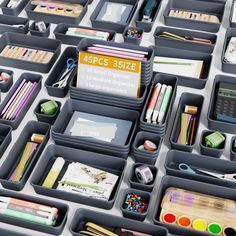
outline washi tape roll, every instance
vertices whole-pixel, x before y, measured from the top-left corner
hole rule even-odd
[[[147,184],[151,182],[152,180],[153,182],[153,176],[152,172],[149,167],[145,165],[141,165],[141,166],[135,168],[135,173],[136,177],[140,183]]]
[[[10,79],[10,75],[8,73],[4,72],[2,72],[1,75],[1,80],[4,81],[8,81]]]
[[[147,139],[144,143],[144,145],[143,145],[146,150],[149,151],[155,151],[157,148],[156,144],[148,140]]]

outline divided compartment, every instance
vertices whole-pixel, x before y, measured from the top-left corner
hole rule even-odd
[[[124,31],[122,35],[124,40],[124,43],[129,43],[137,45],[141,45],[140,44],[142,40],[144,30],[141,28],[129,26],[127,26]],[[137,30],[140,34],[141,35],[140,38],[137,38],[127,37],[127,33],[129,29]]]
[[[157,134],[161,136],[162,138],[165,134],[167,129],[168,123],[171,113],[176,96],[178,80],[178,79],[175,75],[159,74],[157,73],[154,78],[150,88],[149,93],[142,111],[142,113],[140,117],[140,126],[141,130],[152,132]],[[155,86],[158,83],[169,85],[173,86],[172,87],[172,94],[166,114],[164,119],[164,123],[160,124],[155,124],[147,123],[145,119],[147,109],[154,90]]]
[[[169,47],[179,49],[185,50],[194,51],[205,53],[212,53],[216,44],[217,39],[217,35],[213,34],[206,33],[193,31],[189,30],[183,30],[181,29],[158,26],[154,32],[155,44],[157,46]],[[204,39],[211,40],[212,44],[201,43],[199,42],[194,42],[190,40],[179,40],[168,38],[160,37],[159,35],[163,32],[167,32],[180,36],[184,36],[196,38],[200,38]]]
[[[192,152],[194,146],[196,142],[200,120],[204,99],[205,98],[201,95],[190,93],[182,93],[179,102],[175,117],[173,126],[171,131],[170,140],[171,148],[181,150],[181,151]],[[184,111],[185,105],[196,106],[198,107],[197,115],[195,115],[197,124],[196,122],[194,133],[192,145],[180,144],[177,143],[178,138],[180,134],[181,124],[181,115]]]
[[[24,128],[18,138],[0,169],[0,181],[3,187],[6,188],[17,191],[21,191],[24,187],[36,164],[43,150],[49,139],[50,133],[50,127],[48,124],[35,121],[29,121]],[[35,152],[31,158],[29,163],[22,177],[19,182],[14,182],[8,179],[16,168],[19,163],[25,147],[26,143],[30,141],[31,135],[34,133],[45,134],[43,141],[38,146]]]
[[[2,124],[0,124],[0,138],[3,139],[2,143],[0,145],[0,158],[2,157],[5,151],[9,145],[12,139],[12,127],[8,125]]]
[[[135,23],[137,27],[141,28],[146,32],[150,32],[152,29],[154,23],[156,19],[159,12],[162,1],[163,0],[155,0],[157,3],[152,12],[151,17],[151,21],[142,21],[143,15],[143,11],[148,1],[149,0],[144,0],[138,11],[138,12],[134,18]]]
[[[171,26],[182,28],[184,28],[205,31],[210,32],[214,32],[214,33],[218,32],[223,18],[225,6],[225,3],[215,2],[204,1],[190,0],[186,2],[185,0],[169,0],[169,1],[164,12],[164,16],[165,24]],[[214,15],[218,17],[220,21],[220,23],[214,23],[188,19],[183,18],[171,17],[169,15],[170,10],[181,10],[188,11],[196,13],[201,13],[205,14]]]
[[[68,28],[73,27],[77,27],[81,29],[94,30],[96,30],[102,32],[108,32],[110,35],[108,41],[114,41],[115,39],[116,32],[113,30],[106,30],[99,28],[95,28],[83,26],[81,26],[70,24],[61,23],[57,25],[54,31],[54,36],[55,34],[56,39],[61,40],[61,41],[63,44],[67,44],[75,46],[77,46],[84,37],[79,36],[67,35],[66,34]]]
[[[12,0],[4,0],[0,6],[1,9],[3,14],[8,15],[18,16],[25,7],[28,4],[29,0],[21,0],[19,4],[18,4],[16,8],[9,8],[7,7],[8,3]]]
[[[74,24],[78,25],[81,21],[85,15],[87,11],[88,7],[88,0],[64,0],[63,2],[67,3],[78,4],[82,5],[84,7],[79,15],[80,16],[74,17],[61,15],[57,14],[53,14],[40,12],[35,12],[34,10],[35,6],[31,4],[31,1],[33,0],[30,0],[25,9],[26,12],[29,19],[32,20],[37,21],[41,21],[43,18],[46,22],[55,24],[62,23]]]
[[[70,232],[71,232],[73,236],[80,236],[84,235],[78,232],[84,229],[83,225],[84,225],[85,222],[91,222],[109,229],[110,228],[115,228],[113,229],[122,228],[140,232],[151,235],[166,236],[168,232],[167,232],[166,228],[151,224],[149,224],[128,219],[104,213],[81,208],[76,211],[73,217],[72,224],[71,222],[70,228]]]
[[[191,87],[192,88],[201,89],[205,88],[206,83],[208,79],[211,66],[212,62],[212,55],[206,53],[202,53],[194,51],[189,51],[180,49],[165,47],[155,46],[153,47],[155,55],[155,56],[186,59],[195,60],[199,60],[203,61],[203,69],[201,73],[201,78],[195,78],[182,75],[172,75],[178,77],[178,85],[183,86]]]
[[[8,74],[9,75],[10,75],[9,79],[8,80],[4,82],[5,81],[0,82],[0,89],[2,93],[4,93],[8,92],[11,87],[13,84],[13,78],[14,72],[12,70],[8,70],[0,68],[0,76],[2,72],[4,72]]]
[[[67,47],[63,52],[60,57],[58,61],[56,63],[54,67],[48,76],[44,84],[46,88],[49,95],[52,96],[57,97],[61,97],[59,98],[65,97],[69,90],[69,84],[72,78],[72,76],[68,79],[68,83],[67,84],[64,88],[54,87],[52,85],[57,82],[58,82],[58,80],[62,75],[65,72],[67,64],[67,60],[70,58],[77,58],[76,48],[74,47]]]
[[[39,231],[42,233],[46,233],[52,235],[60,235],[62,232],[66,223],[68,215],[69,208],[66,204],[47,199],[45,199],[23,194],[1,189],[0,192],[0,196],[20,199],[25,201],[29,201],[35,203],[57,208],[59,213],[58,217],[54,226],[46,225],[41,224],[32,222],[22,219],[12,217],[4,214],[0,214],[0,221],[8,224],[30,229],[32,230]],[[13,234],[11,235],[18,236],[18,234],[17,234]],[[10,234],[7,234],[8,235],[6,236],[10,236]],[[5,236],[6,234],[5,234],[1,234]],[[1,228],[0,231],[1,233]],[[21,235],[20,233],[19,236]]]
[[[126,161],[121,159],[106,155],[71,148],[62,146],[54,145],[50,145],[46,150],[43,155],[31,179],[31,184],[34,188],[36,193],[48,196],[78,203],[88,205],[105,209],[111,209],[113,206],[116,198],[123,178]],[[42,187],[42,184],[57,157],[63,157],[66,162],[56,182],[61,179],[65,172],[69,163],[76,162],[82,163],[111,173],[119,176],[119,177],[115,186],[108,201],[93,198],[84,196],[80,194],[72,193],[59,190]],[[57,186],[57,183],[55,183],[53,187]]]
[[[92,27],[97,28],[108,29],[116,31],[118,33],[123,33],[124,30],[126,26],[128,26],[131,21],[136,10],[138,5],[138,0],[100,0],[95,9],[91,15],[90,18],[92,25]],[[133,7],[127,20],[125,23],[120,23],[109,21],[98,20],[96,19],[102,9],[103,5],[107,2],[111,2],[124,4],[128,4],[133,5]]]
[[[169,232],[169,233],[174,234],[186,236],[209,236],[209,232],[203,232],[198,230],[194,230],[190,228],[185,227],[181,227],[174,224],[171,224],[163,223],[159,221],[159,217],[161,212],[161,203],[164,195],[167,188],[171,187],[178,188],[195,192],[214,196],[218,197],[232,200],[236,200],[235,195],[236,197],[236,190],[231,188],[228,188],[201,182],[170,176],[164,176],[162,179],[157,197],[155,208],[154,212],[153,217],[154,224],[160,225],[167,228]]]
[[[23,73],[18,79],[13,86],[6,96],[3,102],[1,103],[0,108],[0,115],[4,109],[4,108],[8,103],[8,102],[12,97],[19,86],[23,80],[34,82],[37,82],[37,85],[34,90],[28,98],[23,107],[21,111],[17,117],[13,120],[8,120],[0,118],[0,123],[7,124],[5,125],[9,125],[14,129],[16,129],[18,127],[25,116],[25,115],[29,110],[30,107],[41,89],[41,84],[42,76],[38,74],[27,73]]]
[[[167,152],[165,164],[164,165],[166,170],[166,174],[179,177],[186,179],[190,179],[201,182],[206,183],[217,185],[230,188],[235,188],[236,182],[234,181],[229,181],[211,176],[197,171],[199,169],[212,172],[212,173],[229,174],[235,173],[236,163],[221,159],[217,159],[213,157],[206,156],[175,150],[171,150]],[[197,173],[191,173],[187,171],[182,171],[178,169],[178,165],[182,163],[187,164],[191,168]]]
[[[51,24],[49,23],[45,23],[46,27],[46,30],[42,32],[37,30],[36,31],[35,23],[37,22],[33,22],[30,27],[29,30],[31,35],[36,36],[43,37],[47,37],[45,38],[49,37],[50,33],[50,28]]]
[[[236,146],[234,149],[233,144],[234,146],[234,140],[236,140],[236,136],[233,136],[231,140],[230,149],[230,160],[232,161],[236,161]]]
[[[12,46],[16,46],[20,47],[25,48],[25,47],[35,49],[47,51],[54,53],[53,57],[51,59],[48,63],[40,63],[22,60],[0,56],[0,64],[3,66],[8,66],[21,69],[26,70],[34,71],[44,73],[48,73],[55,62],[57,58],[60,54],[61,48],[61,41],[53,39],[49,39],[35,36],[32,36],[14,33],[4,33],[1,38],[0,43],[0,52],[8,45]]]

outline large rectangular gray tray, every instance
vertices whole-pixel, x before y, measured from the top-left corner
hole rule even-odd
[[[87,11],[88,5],[88,0],[64,0],[63,2],[73,3],[77,4],[81,4],[83,7],[83,8],[79,16],[77,17],[70,17],[61,15],[45,13],[38,12],[34,12],[33,10],[35,7],[35,6],[31,4],[31,1],[28,3],[25,9],[26,12],[29,19],[36,21],[41,21],[42,19],[47,22],[50,23],[56,23],[54,24],[63,23],[74,24],[78,25],[81,21],[85,15]]]
[[[114,41],[115,39],[116,32],[112,30],[106,30],[99,28],[94,28],[82,26],[75,25],[69,24],[61,23],[57,25],[54,31],[55,38],[62,41],[62,43],[72,45],[77,46],[79,43],[84,37],[68,35],[66,35],[67,30],[71,27],[75,28],[76,27],[84,29],[101,31],[104,32],[108,32],[110,35],[108,41]]]
[[[150,224],[145,223],[136,221],[135,220],[127,219],[108,214],[80,208],[74,214],[72,222],[70,226],[70,232],[71,232],[73,236],[76,236],[83,235],[78,232],[79,230],[84,229],[83,226],[85,222],[92,222],[96,224],[109,229],[110,228],[118,229],[119,228],[123,228],[132,230],[152,235],[165,236],[167,236],[167,230],[163,227],[157,226]]]
[[[170,176],[164,176],[162,179],[157,197],[156,204],[153,216],[153,220],[155,224],[163,226],[167,228],[171,234],[179,235],[184,236],[206,236],[213,235],[206,232],[197,231],[190,228],[186,228],[182,227],[172,224],[161,223],[159,220],[159,214],[160,216],[161,209],[160,205],[166,189],[170,187],[174,187],[205,194],[223,198],[230,199],[235,201],[236,199],[236,190],[234,189],[224,187],[196,181]]]
[[[182,93],[178,106],[175,117],[173,126],[171,132],[170,136],[170,140],[171,148],[189,152],[191,152],[196,142],[197,135],[200,122],[200,120],[204,99],[202,95],[190,93]],[[180,133],[181,118],[181,114],[182,112],[183,114],[185,105],[197,106],[198,107],[198,111],[196,117],[196,122],[194,136],[192,145],[188,145],[180,144],[177,143],[178,137]]]
[[[7,4],[8,4],[10,0],[4,0],[0,6],[0,7],[2,10],[3,14],[16,16],[20,14],[23,9],[24,9],[27,4],[28,4],[29,0],[21,0],[21,1],[17,6],[16,8],[7,8]]]
[[[50,133],[50,125],[45,123],[34,121],[29,121],[24,128],[19,136],[18,140],[16,142],[12,148],[6,159],[2,165],[0,169],[0,181],[3,187],[17,191],[18,191],[22,190],[26,183],[43,150],[49,139]],[[30,141],[31,136],[34,132],[35,133],[46,135],[45,136],[43,140],[39,145],[36,151],[32,157],[30,162],[25,171],[23,176],[19,182],[14,182],[10,180],[9,179],[10,176],[16,168],[19,163],[20,159],[25,147],[26,143]]]
[[[47,64],[33,62],[20,60],[16,59],[8,58],[1,56],[0,57],[0,64],[4,66],[12,67],[21,69],[26,70],[34,71],[44,73],[48,73],[55,62],[57,58],[60,54],[61,48],[61,41],[58,40],[39,37],[20,34],[14,33],[10,32],[12,33],[4,33],[0,39],[0,52],[3,50],[6,45],[12,45],[22,47],[28,47],[34,49],[44,50],[49,51],[54,53],[54,55],[51,59]]]
[[[18,219],[13,217],[1,214],[0,215],[0,221],[4,223],[34,230],[53,235],[60,235],[62,232],[66,223],[69,209],[68,205],[64,204],[65,203],[56,202],[52,200],[35,197],[28,195],[18,193],[11,191],[4,190],[0,190],[0,196],[8,197],[13,198],[17,198],[22,200],[29,201],[40,204],[48,206],[57,208],[59,211],[59,213],[55,226],[52,226],[40,224],[28,221],[22,219]],[[4,235],[0,234],[3,236],[10,236],[10,234]]]
[[[188,19],[179,18],[175,17],[170,17],[169,15],[169,11],[173,9],[180,10],[184,10],[192,12],[196,12],[203,13],[211,15],[215,15],[219,17],[220,22],[222,21],[225,7],[225,3],[207,1],[187,0],[189,1],[181,0],[169,0],[165,10],[164,12],[164,16],[165,24],[171,26],[183,28],[193,29],[198,30],[210,32],[218,32],[220,27],[221,23],[216,23],[206,22]]]
[[[14,120],[8,120],[2,119],[0,116],[0,123],[6,124],[12,126],[13,129],[16,129],[19,125],[35,99],[41,89],[41,84],[42,76],[38,74],[27,73],[23,73],[18,79],[15,83],[11,89],[8,93],[4,100],[0,105],[0,115],[3,110],[5,106],[11,98],[23,80],[25,79],[26,81],[37,82],[37,85],[35,89],[26,102],[18,117]]]
[[[235,84],[236,82],[235,77],[231,77],[223,75],[216,75],[214,81],[211,92],[211,96],[209,104],[207,117],[208,121],[208,128],[212,130],[215,130],[232,134],[235,134],[236,132],[236,124],[227,122],[221,121],[216,120],[214,116],[214,109],[216,101],[219,83],[222,82],[231,83]]]
[[[43,155],[31,179],[31,185],[35,188],[36,193],[48,196],[78,203],[106,209],[111,209],[113,206],[117,196],[123,178],[124,172],[126,165],[126,161],[116,157],[90,152],[85,151],[62,146],[54,145],[50,145],[46,150]],[[119,176],[118,180],[108,201],[91,198],[84,196],[72,193],[54,189],[45,188],[41,186],[50,169],[54,162],[57,157],[63,157],[66,162],[57,180],[61,179],[66,170],[69,163],[74,162],[79,162],[115,174]]]
[[[153,47],[155,56],[170,57],[187,59],[196,60],[201,60],[205,63],[204,64],[202,75],[200,79],[186,76],[182,76],[178,75],[178,85],[190,87],[199,89],[203,89],[205,86],[208,79],[212,61],[212,55],[195,51],[189,51],[181,49],[172,48],[166,47],[161,47],[155,46]]]
[[[108,29],[116,31],[118,33],[123,33],[124,30],[126,26],[128,26],[137,8],[138,4],[138,0],[100,0],[92,14],[91,13],[90,19],[93,27],[96,28]],[[124,4],[129,4],[133,5],[133,8],[126,22],[124,23],[114,23],[116,22],[98,20],[96,19],[102,8],[105,2],[114,2]]]
[[[184,50],[195,51],[205,53],[212,53],[214,49],[217,40],[217,36],[214,34],[199,32],[188,30],[184,30],[182,29],[159,26],[155,29],[154,35],[155,41],[155,45],[160,46],[175,48]],[[165,38],[158,36],[163,32],[167,32],[181,36],[193,37],[211,40],[212,44],[207,44],[198,42],[194,42],[190,40],[184,40],[186,41],[181,40],[177,40],[169,38]]]

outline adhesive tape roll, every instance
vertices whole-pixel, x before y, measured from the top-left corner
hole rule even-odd
[[[153,182],[153,176],[152,172],[149,167],[145,165],[142,165],[136,168],[135,169],[135,173],[136,177],[140,183],[147,184],[151,182],[152,180]]]

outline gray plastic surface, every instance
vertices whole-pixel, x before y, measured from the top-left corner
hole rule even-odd
[[[28,4],[29,0],[23,0],[18,4],[16,8],[8,8],[7,5],[8,4],[10,0],[4,0],[0,6],[0,7],[2,10],[3,14],[16,16],[20,14],[20,12],[24,9],[27,4]]]
[[[0,158],[1,158],[11,141],[12,139],[12,127],[4,124],[0,124],[0,135],[2,139],[3,137],[3,140],[1,144],[0,145]]]
[[[236,138],[236,136],[233,136],[231,140],[230,149],[230,160],[232,161],[236,161],[236,153],[234,148],[233,147],[233,143]]]

